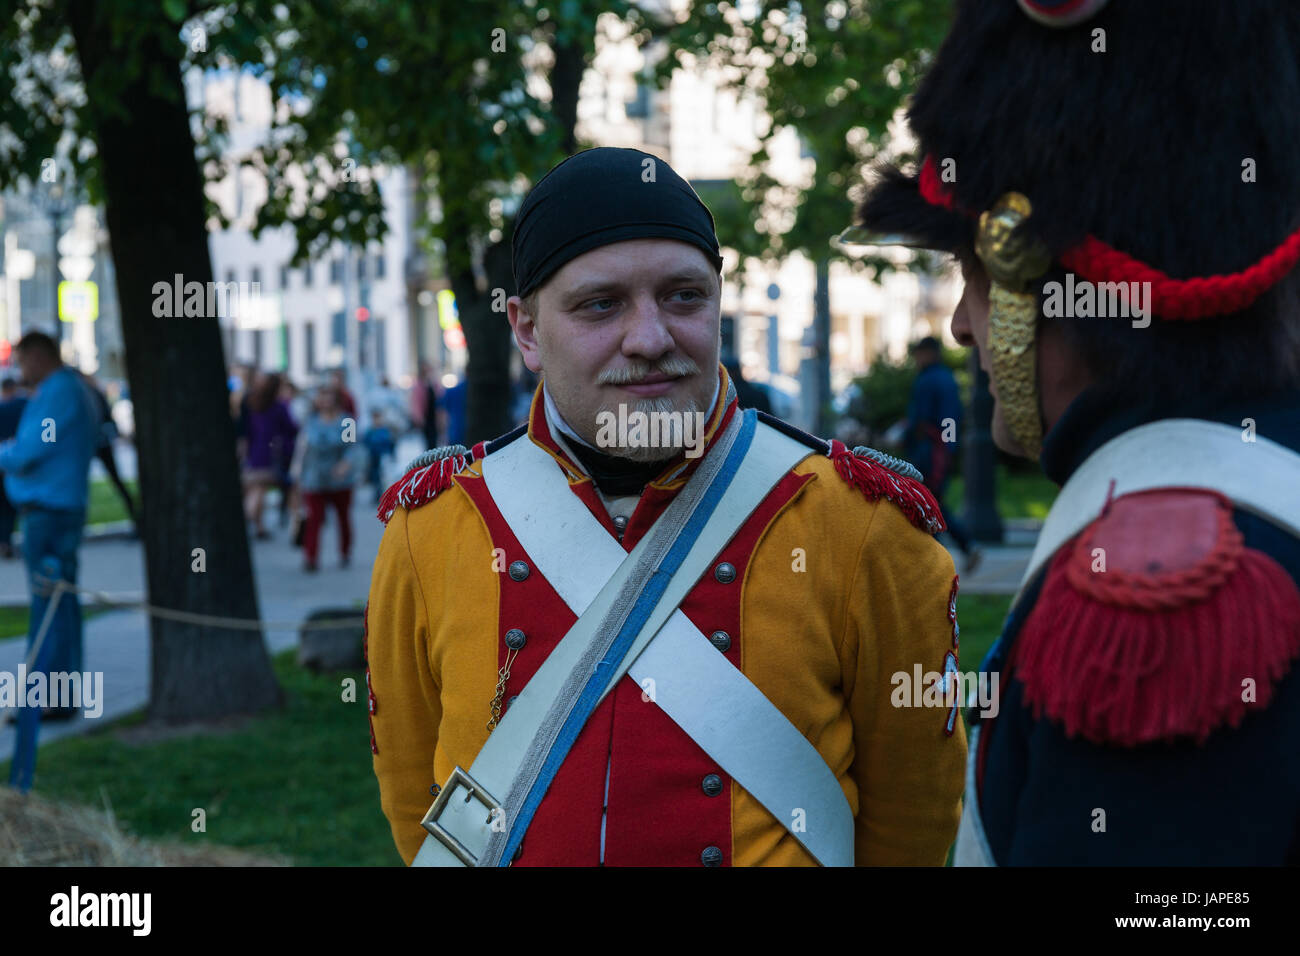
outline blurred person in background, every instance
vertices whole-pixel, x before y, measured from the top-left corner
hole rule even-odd
[[[419,374],[411,390],[411,404],[412,420],[421,431],[427,448],[437,447],[439,443],[440,426],[439,417],[439,390],[432,364],[426,360],[421,360],[419,364]]]
[[[32,392],[19,420],[16,436],[0,445],[0,463],[8,498],[21,512],[24,529],[23,549],[32,596],[29,619],[28,648],[32,646],[50,601],[50,587],[42,567],[54,559],[60,580],[76,585],[79,554],[88,498],[88,468],[100,439],[98,415],[90,393],[77,373],[62,363],[57,342],[45,333],[34,331],[26,333],[13,349],[24,381]],[[75,591],[61,595],[34,670],[52,673],[82,672],[82,617],[78,596]],[[72,707],[47,708],[46,718],[66,718],[76,713]]]
[[[364,434],[362,440],[368,454],[367,480],[373,490],[374,502],[376,506],[384,489],[382,478],[383,463],[385,459],[393,456],[396,449],[392,430],[389,426],[380,408],[371,408],[371,425]]]
[[[379,412],[383,421],[390,429],[394,436],[404,434],[409,425],[408,414],[400,393],[392,387],[387,376],[381,376],[377,385],[368,393],[366,405],[369,412]]]
[[[313,394],[313,413],[303,427],[299,444],[298,481],[306,511],[303,534],[304,571],[315,572],[318,568],[319,541],[327,507],[333,507],[338,514],[340,566],[346,567],[349,562],[352,533],[350,518],[352,490],[361,474],[358,451],[362,448],[355,442],[355,423],[350,427],[335,388],[323,385]]]
[[[237,421],[241,421],[241,409],[256,372],[254,367],[248,363],[232,363],[230,367],[230,373],[228,377],[228,386],[230,397],[231,416]]]
[[[957,383],[951,370],[943,363],[941,345],[936,338],[927,335],[912,346],[912,353],[919,372],[913,382],[904,432],[905,455],[923,474],[925,483],[940,506],[947,529],[965,557],[965,573],[973,573],[983,554],[974,544],[965,527],[945,503],[944,496],[951,477],[958,449],[958,436],[964,411]]]
[[[466,427],[467,417],[467,381],[463,378],[444,391],[440,413],[442,417],[441,425],[449,445],[465,444],[467,431]]]
[[[291,453],[298,429],[289,412],[287,404],[279,398],[280,376],[273,373],[257,372],[242,407],[241,421],[244,500],[246,518],[253,524],[255,537],[262,541],[270,536],[262,522],[266,491],[280,483],[280,460],[282,455]]]
[[[276,459],[277,480],[280,492],[279,513],[279,525],[284,528],[289,522],[290,516],[298,513],[298,497],[292,465],[296,449],[297,430],[293,440],[280,442]],[[306,420],[310,410],[310,403],[301,395],[301,391],[287,376],[282,375],[279,391],[279,400],[288,411],[290,418],[295,425]]]
[[[329,371],[330,382],[335,390],[340,408],[343,413],[355,421],[357,414],[357,405],[354,397],[347,387],[346,380],[346,370],[342,368],[336,368]]]
[[[0,442],[10,440],[16,435],[20,418],[27,401],[26,397],[20,392],[17,379],[12,377],[6,377],[0,385]],[[4,491],[3,482],[0,482],[0,555],[9,560],[15,556],[12,537],[16,525],[17,511]]]

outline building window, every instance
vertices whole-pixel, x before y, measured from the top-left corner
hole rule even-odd
[[[313,284],[313,277],[314,267],[313,263],[309,262],[302,267],[303,284],[305,288],[310,288]]]
[[[236,271],[233,269],[228,269],[226,272],[226,283],[235,283],[237,280],[236,275]]]
[[[259,267],[252,267],[250,271],[250,283],[260,289],[261,285],[261,273]]]
[[[341,311],[333,314],[332,319],[332,344],[346,347],[347,342],[346,337],[346,314]]]
[[[367,277],[367,261],[364,254],[358,258],[357,265],[357,276],[359,280],[365,280]]]
[[[383,252],[382,251],[376,255],[374,265],[374,278],[381,279],[385,278],[386,272],[386,264]]]
[[[287,291],[289,286],[289,279],[290,271],[288,265],[280,266],[279,275],[279,288],[283,291]]]
[[[342,284],[343,280],[343,260],[337,258],[331,261],[330,278],[331,284]]]

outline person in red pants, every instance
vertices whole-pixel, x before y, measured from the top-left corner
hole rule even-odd
[[[328,508],[332,507],[337,511],[339,522],[340,565],[348,565],[352,534],[350,515],[352,489],[361,473],[359,458],[362,450],[357,440],[357,422],[343,413],[336,387],[326,385],[318,389],[313,396],[313,414],[300,435],[301,447],[300,486],[306,511],[303,539],[304,571],[317,571],[320,532]]]

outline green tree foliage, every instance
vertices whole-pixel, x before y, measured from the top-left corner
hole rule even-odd
[[[829,240],[852,222],[873,162],[887,155],[891,121],[916,83],[949,26],[951,0],[832,0],[826,3],[742,2],[691,2],[686,18],[667,34],[675,56],[658,71],[663,79],[672,67],[705,63],[722,71],[730,89],[763,105],[772,124],[761,132],[740,191],[742,202],[727,208],[718,229],[743,256],[775,257],[800,249],[816,260],[830,253]],[[788,188],[775,180],[767,170],[773,140],[787,127],[796,131],[815,168],[807,184]],[[768,231],[767,216],[776,208],[793,209],[793,217],[777,231]]]

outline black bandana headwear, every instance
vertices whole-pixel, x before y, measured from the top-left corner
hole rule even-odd
[[[693,189],[665,161],[637,149],[598,147],[579,152],[554,167],[530,190],[517,215],[513,235],[513,266],[517,295],[527,296],[569,261],[592,249],[629,239],[664,238],[687,242],[702,250],[720,273],[723,265],[712,215]]]

